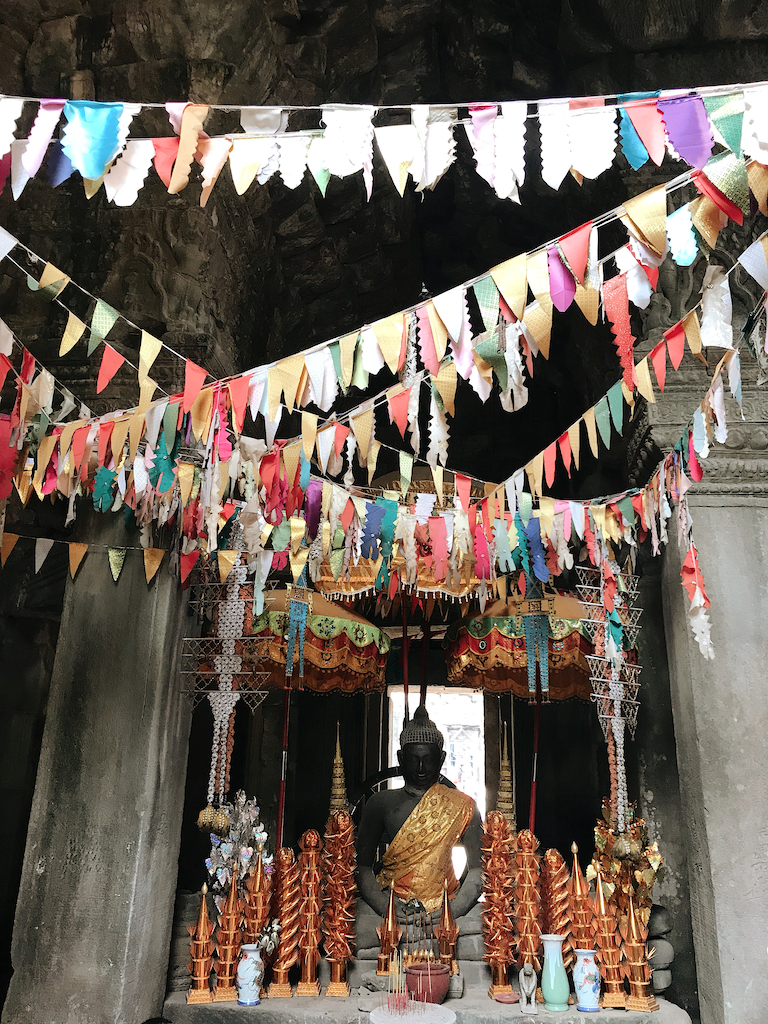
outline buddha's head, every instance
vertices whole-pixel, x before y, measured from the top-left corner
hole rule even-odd
[[[422,703],[416,710],[412,719],[406,722],[400,736],[400,749],[397,755],[402,770],[406,785],[419,792],[424,793],[437,782],[445,757],[443,735],[429,718],[425,707]]]

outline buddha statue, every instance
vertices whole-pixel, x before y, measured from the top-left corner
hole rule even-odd
[[[400,789],[380,791],[371,796],[365,806],[358,833],[357,849],[358,883],[357,941],[360,949],[376,945],[375,927],[386,914],[392,889],[398,921],[431,919],[433,925],[438,925],[446,882],[454,917],[461,928],[461,920],[476,904],[481,891],[481,820],[473,798],[437,781],[445,758],[443,735],[429,718],[425,706],[420,705],[401,733],[397,758],[406,784]],[[455,845],[463,845],[467,855],[467,873],[461,886],[453,872],[452,851]],[[374,864],[377,849],[382,842],[388,844],[381,865]]]

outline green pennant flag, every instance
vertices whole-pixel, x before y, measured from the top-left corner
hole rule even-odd
[[[414,457],[406,452],[400,451],[399,455],[400,477],[400,481],[401,491],[404,496],[407,494],[411,482],[414,459]]]
[[[62,285],[63,279],[50,283],[42,288],[38,288],[39,282],[30,275],[27,275],[27,282],[29,289],[45,301],[52,301],[59,293],[62,289]]]
[[[623,428],[623,420],[624,402],[621,380],[611,387],[606,396],[609,406],[611,415],[616,431],[621,435]]]
[[[719,131],[730,150],[737,156],[741,157],[742,153],[741,148],[742,128],[744,113],[744,94],[739,92],[729,95],[715,95],[703,97],[706,110],[711,121]]]
[[[610,449],[610,437],[611,433],[610,426],[610,412],[607,395],[605,396],[594,406],[594,414],[599,433],[606,449]]]
[[[490,274],[484,277],[473,286],[480,310],[484,325],[486,330],[491,330],[499,321],[499,291]]]
[[[105,339],[91,330],[88,342],[87,353],[89,357],[97,348]]]
[[[341,354],[339,342],[335,341],[329,346],[335,372],[339,386],[343,394],[346,394],[348,389],[344,386],[343,376],[341,366]]]
[[[364,391],[368,386],[369,376],[368,372],[364,369],[363,365],[362,342],[358,340],[355,357],[354,368],[350,386]]]
[[[163,416],[163,429],[166,447],[169,455],[172,451],[175,443],[179,409],[181,402],[168,403]]]
[[[498,350],[498,332],[494,332],[494,334],[491,338],[479,343],[475,346],[475,350],[482,359],[491,366],[498,379],[500,387],[502,391],[506,389],[508,384],[508,372],[505,353]]]
[[[635,523],[635,512],[630,495],[625,495],[616,501],[616,504],[627,522],[631,525]]]
[[[111,329],[119,317],[119,313],[112,307],[101,299],[97,299],[91,320],[91,331],[97,335],[102,339],[107,337]]]

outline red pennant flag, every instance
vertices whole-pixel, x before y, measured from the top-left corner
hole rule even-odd
[[[663,334],[666,339],[670,360],[675,371],[677,371],[683,357],[685,345],[685,330],[682,322],[679,322]]]
[[[391,573],[389,588],[389,595],[390,599],[394,599],[394,597],[398,590],[399,584],[399,578],[398,573],[395,571]]]
[[[340,424],[336,424],[335,429],[334,443],[336,456],[340,457],[344,444],[350,431],[350,427]]]
[[[346,533],[352,521],[355,510],[354,504],[350,498],[347,502],[340,517],[340,521],[343,531]]]
[[[526,592],[526,580],[525,573],[521,572],[519,577],[518,584],[518,589],[522,597],[524,597]]]
[[[207,376],[207,371],[190,360],[186,360],[185,365],[185,376],[183,406],[183,413],[188,413],[199,393]]]
[[[98,466],[101,467],[104,465],[106,453],[110,438],[114,428],[114,420],[107,422],[100,422],[98,432]]]
[[[90,429],[89,424],[79,428],[74,432],[71,445],[72,458],[75,471],[79,471],[83,461],[88,435]]]
[[[655,291],[657,288],[659,273],[659,268],[641,263],[640,265],[645,272],[651,286]]]
[[[125,360],[120,354],[105,342],[96,388],[97,393],[101,393],[114,376]]]
[[[665,384],[666,370],[666,347],[663,340],[651,351],[650,356],[661,392],[663,393]]]
[[[571,470],[572,454],[569,436],[567,431],[558,439],[558,443],[562,460],[569,477],[571,476]]]
[[[20,377],[26,384],[30,383],[34,375],[36,363],[34,356],[24,347]]]
[[[460,500],[461,506],[466,513],[469,509],[469,499],[471,488],[471,479],[459,473],[455,473],[455,488]]]
[[[220,515],[225,521],[229,520],[236,510],[237,507],[233,501],[229,500],[224,504]]]
[[[644,99],[646,100],[630,101],[622,104],[648,153],[658,167],[662,164],[666,151],[666,133],[662,116],[656,105],[655,99]]]
[[[154,162],[155,170],[167,189],[170,185],[172,169],[178,154],[179,143],[180,139],[176,137],[152,138],[155,153]]]
[[[689,431],[689,449],[688,453],[689,459],[689,472],[694,482],[700,482],[703,477],[703,470],[695,451],[693,443],[693,433]]]
[[[481,510],[483,526],[483,531],[486,537],[493,537],[490,518],[489,500],[486,496],[481,503]]]
[[[704,581],[698,562],[695,545],[691,544],[687,555],[681,569],[681,581],[688,594],[689,600],[693,601],[697,587],[700,589],[706,609],[710,607],[710,601],[706,593]]]
[[[242,432],[248,401],[248,394],[251,376],[249,373],[235,378],[228,382],[228,386],[230,394],[236,430],[238,434]]]
[[[544,451],[544,462],[545,478],[547,486],[551,487],[554,481],[557,450],[557,443],[553,441]]]
[[[181,583],[183,587],[186,583],[192,570],[195,566],[200,556],[200,550],[199,549],[180,555],[180,563]]]
[[[700,171],[693,171],[691,177],[701,193],[711,199],[730,219],[741,225],[743,221],[743,214],[740,208],[735,204]]]
[[[517,318],[500,292],[499,293],[499,306],[502,317],[509,323],[513,323],[517,322]]]
[[[403,439],[407,425],[407,418],[409,399],[410,401],[411,388],[408,388],[389,398],[390,421],[396,423]]]
[[[8,371],[13,368],[11,362],[5,354],[0,354],[0,391],[2,391]]]
[[[589,240],[592,227],[591,220],[558,239],[558,243],[574,276],[578,279],[579,283],[583,285],[588,260]]]

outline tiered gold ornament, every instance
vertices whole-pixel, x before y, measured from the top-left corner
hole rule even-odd
[[[349,996],[350,990],[345,978],[347,962],[353,957],[355,910],[355,876],[356,860],[352,819],[346,809],[333,812],[329,820],[325,837],[324,865],[326,902],[323,914],[323,927],[325,954],[331,966],[331,978],[325,992],[327,996]]]
[[[187,966],[191,977],[191,984],[186,997],[188,1003],[206,1003],[211,1001],[210,976],[213,964],[212,956],[214,945],[212,937],[213,927],[208,916],[206,897],[208,889],[205,883],[201,891],[201,905],[196,926],[189,926],[191,963]]]
[[[215,965],[217,983],[213,995],[213,1001],[237,1001],[237,991],[235,980],[242,937],[242,908],[237,889],[237,865],[233,863],[231,886],[221,913],[218,917],[218,926],[216,938],[217,948],[217,959]]]
[[[329,807],[329,820],[336,811],[348,810],[348,805],[346,789],[344,764],[341,752],[338,723],[337,722],[336,750],[333,762],[331,792]]]
[[[514,865],[517,909],[516,918],[517,963],[519,968],[526,963],[531,964],[537,973],[541,970],[540,952],[541,948],[539,916],[540,906],[539,893],[540,871],[540,859],[536,852],[539,844],[537,838],[526,828],[517,834],[517,848]]]
[[[626,1010],[656,1011],[660,1006],[651,992],[651,973],[648,963],[646,943],[647,937],[647,929],[640,921],[635,909],[633,900],[630,895],[626,932],[624,936],[624,953],[630,992],[626,999]]]
[[[323,901],[320,865],[321,861],[322,843],[319,833],[314,830],[308,830],[300,838],[299,872],[301,894],[299,908],[299,958],[301,969],[301,977],[296,990],[296,996],[318,996],[320,992],[320,984],[317,977],[317,967],[320,959],[319,946],[321,936],[320,929],[320,918]]]
[[[548,849],[543,859],[541,879],[542,921],[542,928],[545,933],[564,936],[562,951],[563,962],[566,970],[572,969],[574,961],[574,949],[571,933],[571,925],[568,904],[568,892],[569,874],[562,855],[555,849]]]
[[[583,874],[577,857],[578,851],[577,843],[573,842],[571,848],[573,859],[573,868],[568,887],[568,909],[571,926],[571,938],[574,950],[578,949],[591,950],[594,946],[594,933],[592,925],[593,913],[592,905],[589,895],[589,888]]]
[[[603,1007],[624,1008],[626,1004],[626,998],[623,983],[624,972],[622,964],[622,954],[617,920],[612,907],[606,903],[604,894],[602,872],[596,871],[596,895],[594,905],[593,927],[596,947],[596,957],[604,983]]]
[[[246,880],[246,894],[243,906],[244,918],[243,943],[256,944],[269,922],[271,905],[272,885],[271,876],[266,872],[263,862],[263,846],[258,844],[255,860]]]
[[[449,967],[452,974],[459,974],[459,969],[456,958],[456,945],[459,932],[459,928],[454,919],[451,909],[447,883],[445,878],[440,922],[434,930],[434,934],[438,941],[439,961]]]
[[[289,970],[298,961],[298,940],[300,893],[299,872],[292,848],[282,847],[276,855],[275,912],[280,924],[280,937],[273,964],[273,979],[268,990],[268,997],[273,998],[290,998],[293,994],[289,979]]]
[[[502,754],[500,764],[499,784],[497,798],[497,809],[504,817],[508,824],[511,837],[517,834],[516,815],[514,801],[514,792],[511,761],[508,753],[507,740],[507,734],[505,729],[503,740]]]
[[[377,976],[388,976],[391,972],[391,958],[397,952],[402,934],[402,930],[398,924],[394,904],[394,890],[390,888],[389,902],[386,915],[377,931],[380,941],[380,952],[377,958]]]
[[[489,997],[493,999],[500,993],[513,993],[508,978],[508,967],[514,960],[514,935],[512,921],[512,900],[514,888],[512,855],[513,851],[513,841],[506,818],[501,811],[490,811],[486,817],[482,840],[482,873],[484,902],[482,913],[485,948],[484,959],[491,965],[492,979],[488,992]]]
[[[596,847],[594,858],[595,869],[600,868],[606,883],[606,888],[610,893],[609,902],[614,906],[621,931],[626,932],[630,897],[633,901],[635,913],[641,925],[647,925],[652,904],[652,893],[656,878],[663,865],[663,859],[659,853],[657,843],[649,844],[646,822],[643,818],[635,818],[633,805],[629,806],[625,831],[620,834],[611,819],[608,801],[603,800],[603,819],[598,821],[594,830]]]

